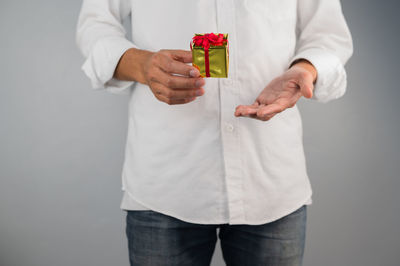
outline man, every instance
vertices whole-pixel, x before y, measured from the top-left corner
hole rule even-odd
[[[129,123],[122,179],[124,193],[121,208],[127,211],[126,227],[131,265],[209,265],[214,251],[218,229],[224,259],[228,265],[302,265],[306,227],[306,207],[311,204],[312,191],[307,174],[303,149],[301,117],[295,103],[302,97],[324,102],[341,97],[346,90],[346,75],[344,65],[352,54],[352,39],[343,16],[339,0],[202,0],[198,1],[184,0],[84,0],[79,19],[77,33],[77,42],[86,59],[82,67],[94,87],[116,93],[130,93]],[[192,58],[189,45],[194,33],[229,33],[229,77],[222,79],[201,77],[198,70],[190,65]],[[132,41],[126,38],[121,21],[131,13]]]

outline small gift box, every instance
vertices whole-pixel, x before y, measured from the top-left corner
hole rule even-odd
[[[228,34],[220,34],[208,33],[206,34],[195,34],[190,44],[190,46],[192,53],[192,65],[199,70],[202,77],[209,77],[224,78],[228,77],[229,59],[229,53]]]

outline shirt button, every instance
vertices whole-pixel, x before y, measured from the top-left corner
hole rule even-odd
[[[234,129],[233,125],[231,124],[227,124],[226,127],[229,132],[232,132]]]

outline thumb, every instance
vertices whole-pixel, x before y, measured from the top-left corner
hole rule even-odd
[[[299,85],[301,93],[305,98],[311,98],[313,95],[314,86],[313,83],[313,79],[312,79],[311,75],[304,74],[300,76],[299,81]]]

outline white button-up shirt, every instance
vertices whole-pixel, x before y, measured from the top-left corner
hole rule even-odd
[[[130,98],[129,107],[129,123],[122,177],[122,188],[125,192],[121,207],[125,209],[149,209],[169,215],[188,222],[207,224],[262,224],[281,218],[305,204],[311,204],[312,191],[306,169],[302,140],[302,122],[297,106],[286,110],[266,122],[250,118],[233,116],[237,105],[251,104],[270,81],[283,73],[294,60],[301,58],[309,60],[318,71],[318,78],[315,86],[313,100],[324,102],[341,97],[346,90],[346,76],[344,65],[352,53],[352,42],[350,33],[343,16],[339,0],[123,0],[85,0],[80,14],[77,31],[77,43],[86,59],[82,67],[95,89],[104,89],[113,93],[128,93]],[[157,100],[147,85],[136,82],[120,81],[113,78],[115,68],[122,54],[131,47],[153,51],[164,49],[188,49],[194,33],[229,33],[229,51],[230,57],[229,78],[206,78],[205,94],[189,104],[169,105]],[[131,13],[132,41],[127,38],[121,21]]]

